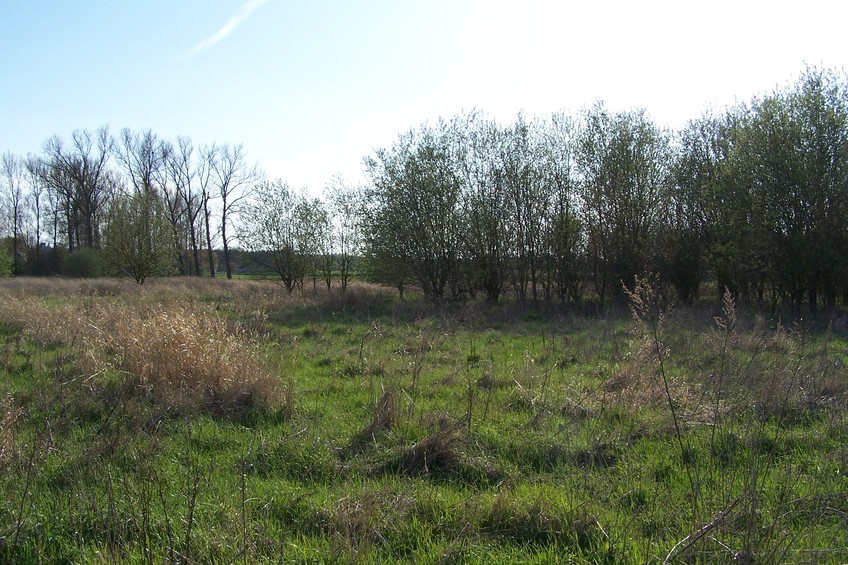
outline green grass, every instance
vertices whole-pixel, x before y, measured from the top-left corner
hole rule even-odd
[[[624,307],[591,318],[554,306],[432,304],[417,300],[399,301],[378,289],[356,285],[349,292],[289,297],[273,284],[242,281],[162,281],[140,288],[114,283],[38,282],[25,289],[11,280],[0,291],[0,562],[178,562],[581,563],[726,562],[844,562],[848,557],[848,420],[845,416],[848,340],[823,326],[776,324],[737,312],[731,304],[649,313],[636,322]],[[227,365],[269,375],[279,384],[223,411],[208,394],[191,394],[177,404],[140,386],[111,340],[97,346],[82,327],[108,323],[128,329],[105,314],[116,311],[174,311],[219,316],[232,332]],[[151,360],[181,362],[177,352],[160,351]],[[161,331],[193,331],[189,324],[166,326]]]

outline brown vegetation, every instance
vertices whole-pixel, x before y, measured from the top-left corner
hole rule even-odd
[[[43,344],[63,344],[72,350],[78,374],[73,377],[95,390],[114,377],[119,379],[122,394],[146,399],[165,411],[209,412],[218,415],[249,408],[271,408],[279,406],[283,397],[279,376],[274,375],[240,325],[230,323],[212,308],[186,298],[187,293],[162,300],[123,283],[105,281],[101,284],[82,283],[77,289],[78,295],[57,305],[41,295],[47,290],[39,284],[25,295],[23,289],[15,299],[6,298],[0,301],[0,315],[6,322],[22,329],[31,339]],[[97,293],[98,301],[87,299],[89,291]]]

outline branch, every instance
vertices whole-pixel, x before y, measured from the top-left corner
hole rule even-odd
[[[741,500],[741,498],[737,498],[726,508],[710,522],[687,536],[681,540],[673,547],[664,560],[664,564],[669,563],[673,556],[678,553],[681,553],[687,550],[706,534],[717,526],[737,505]]]

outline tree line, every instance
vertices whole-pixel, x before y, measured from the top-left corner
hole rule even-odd
[[[77,131],[68,144],[56,136],[45,143],[41,154],[23,158],[6,153],[2,161],[3,229],[14,274],[55,272],[57,256],[94,249],[110,268],[142,282],[148,276],[172,274],[215,276],[218,250],[228,277],[232,275],[231,249],[235,244],[292,292],[306,283],[346,286],[353,274],[404,290],[413,286],[432,297],[501,299],[581,301],[588,292],[602,301],[620,296],[639,276],[652,272],[683,301],[694,301],[707,281],[745,301],[830,307],[848,298],[848,94],[844,73],[808,68],[792,84],[720,111],[707,111],[677,132],[661,128],[642,110],[611,112],[600,102],[573,116],[558,112],[544,118],[519,116],[504,125],[473,111],[414,128],[364,159],[368,182],[359,187],[334,177],[320,198],[281,179],[266,179],[238,144],[195,147],[187,137],[164,141],[151,131]]]
[[[2,156],[3,220],[0,226],[6,234],[9,268],[12,274],[51,274],[62,272],[62,263],[74,264],[90,274],[98,272],[101,259],[113,273],[127,275],[142,283],[148,276],[216,274],[217,246],[223,246],[225,274],[232,277],[228,255],[233,211],[261,174],[248,160],[242,145],[218,144],[196,147],[188,136],[166,141],[153,132],[124,129],[114,136],[106,125],[95,131],[83,130],[74,131],[69,142],[55,135],[45,142],[41,153],[21,157],[8,152]]]
[[[530,120],[520,115],[504,126],[473,112],[411,130],[367,160],[369,177],[365,253],[370,277],[400,289],[413,283],[429,296],[461,298],[481,294],[493,302],[509,291],[520,300],[580,300],[587,290],[602,300],[619,296],[639,277],[652,272],[683,301],[694,301],[706,280],[742,299],[775,306],[779,303],[832,306],[848,297],[848,89],[843,74],[807,68],[794,84],[720,112],[707,112],[675,133],[658,127],[644,111],[611,112],[599,102],[575,117],[562,114]]]

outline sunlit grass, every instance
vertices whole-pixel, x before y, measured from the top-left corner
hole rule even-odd
[[[845,336],[808,324],[777,325],[739,312],[730,304],[667,311],[656,334],[622,308],[590,317],[553,306],[440,305],[412,300],[398,302],[383,290],[358,285],[348,291],[291,297],[273,283],[250,281],[156,281],[142,287],[111,281],[12,280],[0,290],[0,364],[0,560],[94,562],[545,562],[707,562],[844,561],[848,510],[846,401],[848,348]]]

